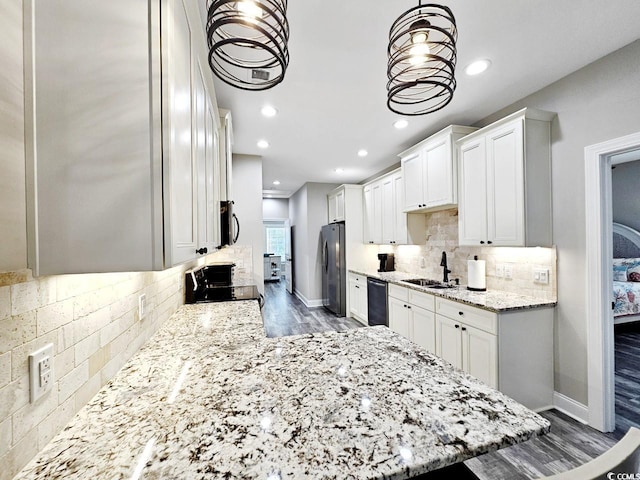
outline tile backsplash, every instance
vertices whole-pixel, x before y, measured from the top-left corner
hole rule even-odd
[[[184,272],[195,265],[232,259],[237,265],[238,275],[251,275],[251,247],[229,247],[191,263],[158,272],[113,273],[32,277],[30,270],[0,272],[0,466],[0,480],[10,479],[63,428],[66,424],[114,375],[184,302]],[[28,354],[49,343],[54,344],[54,385],[52,390],[34,403],[29,403],[29,383]],[[141,320],[138,314],[138,300],[141,293],[146,294],[148,314]]]
[[[466,247],[458,246],[458,209],[452,209],[427,214],[427,238],[426,245],[405,246],[381,246],[379,251],[394,252],[396,270],[414,274],[420,277],[442,280],[444,270],[440,266],[442,252],[446,251],[451,279],[459,278],[461,284],[467,284],[467,261],[477,255],[479,259],[486,261],[486,280],[487,288],[532,296],[555,301],[557,297],[557,270],[556,249],[535,247],[529,248],[503,247]],[[533,276],[535,268],[547,269],[549,273],[549,284],[534,283]],[[498,277],[495,269],[500,266],[511,268],[511,278]]]

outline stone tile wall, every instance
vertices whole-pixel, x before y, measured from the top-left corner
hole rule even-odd
[[[10,479],[63,428],[78,410],[84,406],[184,302],[184,271],[201,264],[232,259],[241,266],[240,271],[246,273],[246,265],[251,266],[251,248],[226,248],[197,261],[160,272],[116,273],[50,276],[32,278],[30,269],[0,273],[0,480]],[[33,404],[29,402],[29,381],[28,354],[49,343],[54,345],[54,388]],[[138,314],[138,299],[141,293],[146,293],[148,315],[141,320]]]
[[[419,277],[442,280],[443,272],[440,262],[443,250],[447,253],[448,264],[451,271],[449,278],[459,278],[462,284],[467,284],[467,261],[477,255],[479,259],[486,261],[487,288],[532,296],[549,300],[557,300],[557,261],[555,248],[462,247],[458,245],[458,213],[456,208],[433,213],[427,215],[427,240],[425,246],[381,246],[380,251],[394,252],[396,265],[396,270],[415,274]],[[550,282],[546,286],[533,282],[533,268],[547,268],[550,273]],[[500,264],[506,264],[512,267],[512,279],[496,277],[496,267]]]

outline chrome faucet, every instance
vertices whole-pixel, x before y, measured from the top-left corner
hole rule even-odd
[[[443,268],[443,283],[448,283],[449,281],[448,274],[452,271],[448,269],[447,264],[447,258],[445,250],[444,252],[443,250],[442,255],[440,267],[441,265]]]

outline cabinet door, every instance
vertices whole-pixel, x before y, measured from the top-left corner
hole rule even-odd
[[[461,329],[460,323],[443,316],[436,314],[436,354],[452,364],[457,368],[463,369]]]
[[[486,173],[485,143],[483,138],[476,138],[460,145],[460,180],[459,203],[459,245],[477,246],[486,243],[487,239],[487,196]]]
[[[337,205],[336,196],[337,195],[333,194],[329,196],[328,197],[328,219],[329,223],[335,222],[338,220],[337,215]]]
[[[374,243],[374,210],[373,198],[372,185],[368,185],[363,188],[364,211],[364,220],[363,225],[364,229],[363,236],[363,242],[369,244]]]
[[[407,307],[406,303],[392,297],[388,297],[389,321],[389,328],[393,331],[403,336],[408,339],[411,339],[410,324],[410,311]]]
[[[219,181],[221,174],[221,164],[219,138],[219,132],[216,127],[214,109],[210,100],[208,103],[207,121],[208,129],[207,146],[208,156],[211,157],[213,165],[211,178],[208,177],[207,188],[211,193],[208,199],[208,211],[207,215],[210,226],[207,231],[213,236],[207,239],[207,244],[211,244],[210,250],[215,248],[221,244],[220,211],[220,202],[222,199],[222,194]]]
[[[349,300],[350,304],[349,309],[350,307],[349,315],[353,317],[359,317],[360,309],[360,298],[358,290],[358,283],[354,280],[349,280]]]
[[[377,244],[383,243],[382,210],[382,186],[381,182],[377,182],[372,185],[373,222],[373,242]]]
[[[486,136],[487,174],[487,212],[488,238],[494,245],[509,246],[524,246],[524,184],[523,161],[524,150],[523,141],[523,121],[520,119],[510,123]]]
[[[197,138],[192,128],[192,111],[197,105],[192,97],[193,73],[191,35],[191,30],[185,8],[181,0],[174,0],[174,14],[170,22],[168,47],[169,69],[169,152],[170,204],[171,256],[168,267],[196,258],[197,234],[197,208],[196,182],[197,174],[192,147]]]
[[[210,200],[213,193],[213,160],[210,156],[209,148],[209,120],[208,103],[203,74],[200,64],[196,62],[194,87],[193,92],[193,118],[194,152],[196,168],[197,194],[196,208],[197,212],[197,241],[196,248],[212,248],[213,233]]]
[[[404,188],[403,176],[400,171],[392,176],[393,186],[393,211],[395,215],[394,230],[394,239],[397,244],[408,244],[407,221],[407,215],[403,210]]]
[[[435,313],[425,309],[411,305],[412,319],[412,340],[417,344],[424,348],[428,351],[435,354],[436,353],[435,342]]]
[[[335,200],[336,204],[335,209],[336,213],[337,221],[345,221],[345,191],[341,189],[336,195]]]
[[[358,286],[357,290],[359,310],[360,317],[364,322],[368,322],[368,297],[366,280],[356,285]]]
[[[381,212],[382,236],[382,243],[388,244],[392,244],[396,243],[394,227],[395,227],[394,195],[393,188],[393,181],[392,177],[388,176],[383,179],[381,188],[382,190]]]
[[[456,190],[454,181],[452,155],[451,152],[451,144],[448,136],[434,143],[427,145],[424,151],[425,161],[424,160],[425,174],[425,202],[427,207],[433,207],[451,204],[455,204],[457,200]]]
[[[404,181],[404,198],[403,206],[406,211],[419,209],[425,203],[423,179],[423,159],[421,150],[402,159],[402,174]]]
[[[462,324],[463,368],[466,372],[482,381],[493,388],[498,388],[498,378],[497,371],[498,367],[497,336],[469,326]]]

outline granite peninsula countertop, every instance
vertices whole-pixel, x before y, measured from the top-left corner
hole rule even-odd
[[[546,433],[551,426],[545,419],[382,326],[270,339],[265,337],[257,301],[239,301],[182,306],[129,362],[15,478],[20,479],[102,479],[137,478],[208,479],[404,479]]]
[[[555,307],[557,302],[529,296],[516,294],[509,292],[494,290],[488,290],[484,292],[476,292],[467,290],[465,286],[443,289],[437,289],[415,285],[404,281],[409,279],[418,278],[418,275],[401,272],[379,272],[349,269],[350,272],[361,275],[380,279],[400,286],[456,301],[497,313],[506,312],[516,310]]]

